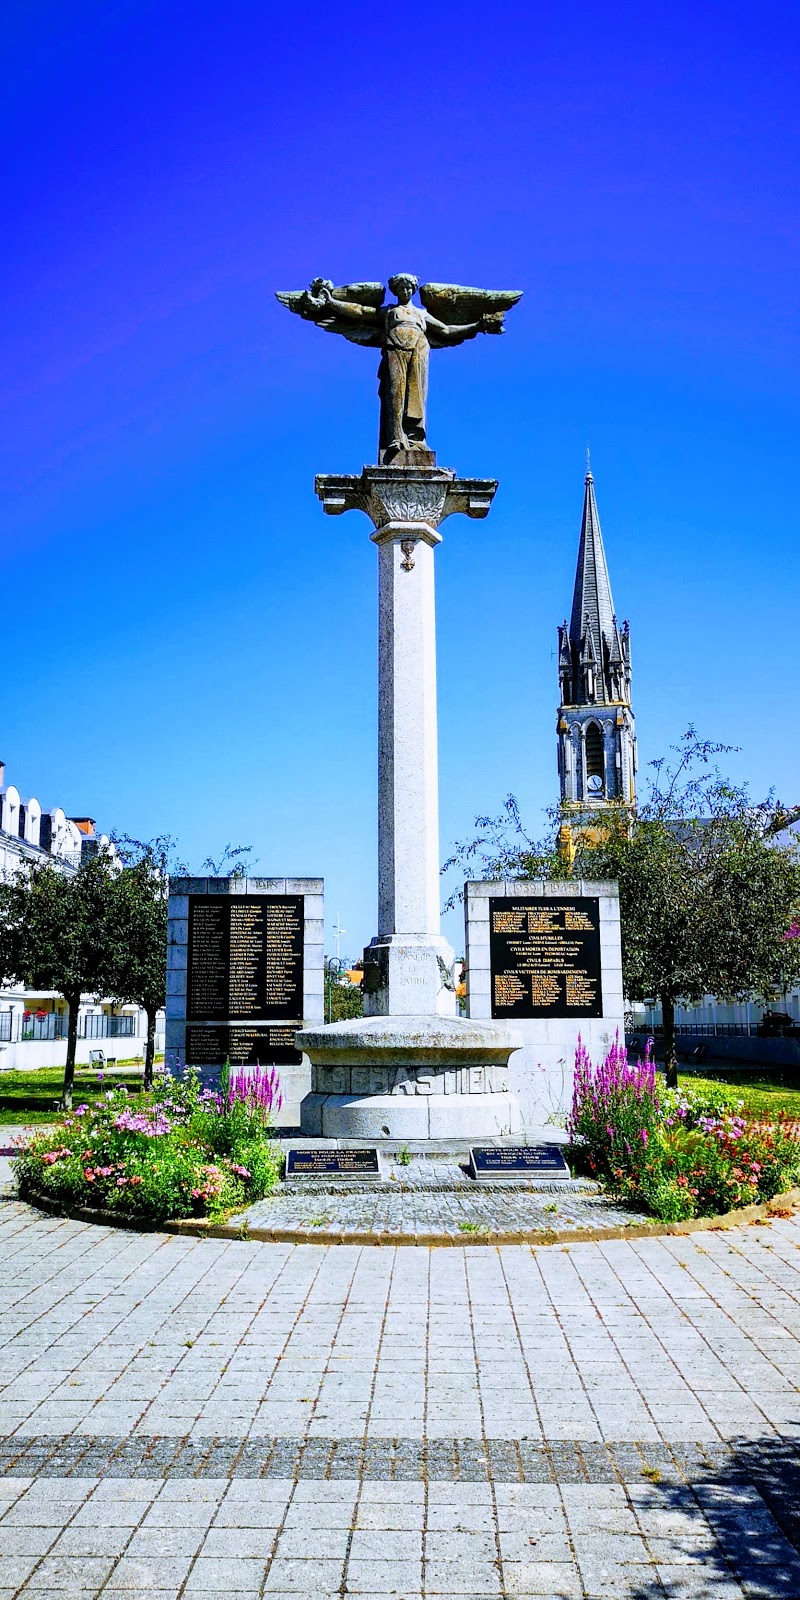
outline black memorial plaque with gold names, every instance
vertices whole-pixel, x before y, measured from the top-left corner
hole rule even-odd
[[[593,896],[567,899],[494,897],[489,899],[492,1018],[521,1019],[599,1017],[603,1016],[599,912],[599,899]]]
[[[188,926],[187,1018],[191,1022],[251,1023],[293,1021],[300,1027],[303,1016],[304,899],[302,895],[219,895],[189,895]]]
[[[195,1066],[213,1065],[228,1061],[234,1066],[245,1065],[301,1065],[302,1053],[296,1049],[294,1040],[297,1024],[265,1026],[226,1025],[222,1024],[188,1025],[186,1030],[185,1063]]]

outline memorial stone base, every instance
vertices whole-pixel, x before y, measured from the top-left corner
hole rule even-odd
[[[522,1044],[521,1035],[504,1024],[433,1016],[423,1017],[392,1015],[367,1017],[303,1031],[297,1035],[297,1045],[311,1060],[312,1089],[301,1105],[301,1127],[305,1136],[343,1139],[459,1139],[476,1141],[517,1134],[521,1127],[517,1099],[509,1090],[508,1057]]]

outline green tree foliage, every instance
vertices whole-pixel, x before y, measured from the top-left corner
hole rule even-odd
[[[173,852],[173,841],[167,836],[160,836],[145,843],[126,837],[116,841],[123,867],[116,876],[106,929],[110,982],[109,993],[120,1000],[136,1003],[146,1012],[147,1032],[144,1068],[144,1087],[151,1088],[153,1079],[156,1015],[166,1002],[167,911],[170,860]]]
[[[662,1007],[667,1082],[676,1084],[675,1006],[697,1002],[707,993],[726,1001],[765,998],[800,978],[800,938],[791,935],[800,922],[800,867],[796,851],[776,847],[775,835],[787,813],[772,797],[754,804],[745,788],[724,780],[712,761],[725,747],[701,741],[691,727],[672,756],[653,763],[654,775],[638,812],[613,804],[590,817],[553,811],[551,837],[537,844],[526,834],[512,796],[499,818],[476,818],[477,836],[457,846],[447,868],[479,865],[482,876],[614,879],[619,884],[624,988],[629,1001],[656,996]],[[576,852],[570,864],[556,848],[558,828],[565,820],[570,823]]]
[[[74,875],[67,875],[49,863],[19,872],[11,882],[0,885],[0,974],[35,989],[52,989],[61,994],[68,1006],[67,1052],[61,1102],[64,1109],[71,1108],[76,1052],[78,1013],[82,993],[98,994],[111,992],[112,967],[106,929],[116,889],[111,857],[102,851],[81,863]]]
[[[335,959],[326,960],[324,982],[324,1012],[326,1023],[336,1022],[363,1016],[363,997],[361,988],[350,983],[349,980],[341,981],[340,963]]]

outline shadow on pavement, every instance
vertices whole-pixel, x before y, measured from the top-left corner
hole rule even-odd
[[[668,1471],[647,1473],[644,1481],[626,1485],[649,1546],[654,1566],[652,1575],[616,1592],[637,1600],[733,1600],[744,1594],[750,1600],[800,1600],[800,1431],[795,1438],[732,1441],[723,1463],[718,1455],[704,1467],[702,1446],[698,1448],[689,1482]]]

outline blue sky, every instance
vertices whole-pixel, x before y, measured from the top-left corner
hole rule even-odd
[[[797,719],[798,189],[798,11],[787,5],[451,5],[392,12],[359,3],[334,12],[237,0],[77,0],[71,5],[6,1],[3,30],[0,418],[1,754],[20,789],[123,832],[171,832],[193,864],[232,841],[251,844],[264,872],[325,875],[330,919],[340,912],[351,954],[375,931],[376,559],[364,517],[325,518],[312,492],[315,471],[356,471],[376,453],[375,355],[298,324],[272,298],[321,274],[343,282],[409,270],[427,278],[525,290],[504,336],[434,355],[428,431],[441,463],[501,481],[488,521],[449,520],[437,556],[442,851],[513,789],[534,831],[555,795],[556,625],[569,610],[588,442],[618,613],[631,619],[635,706],[643,764],[695,723],[704,735],[742,747],[729,766],[755,788],[800,801]]]

